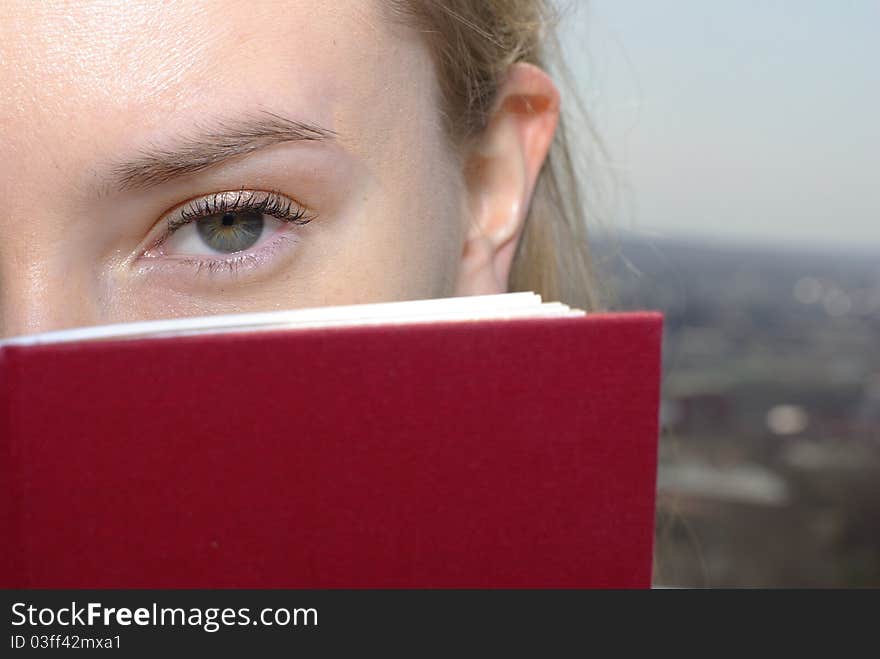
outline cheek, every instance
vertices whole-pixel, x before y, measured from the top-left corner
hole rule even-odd
[[[455,181],[446,181],[444,185],[436,181],[425,181],[420,207],[409,216],[415,226],[411,234],[411,248],[414,259],[413,267],[421,276],[422,292],[417,297],[447,297],[453,295],[461,261],[463,240],[463,220],[465,212],[465,201],[463,191]]]
[[[393,183],[386,185],[380,203],[368,206],[370,210],[361,226],[366,230],[357,243],[370,249],[370,254],[362,254],[363,271],[378,299],[415,299],[445,297],[453,295],[461,256],[463,235],[461,228],[464,210],[462,190],[451,175],[444,176],[440,167],[413,169],[393,179]]]
[[[384,248],[391,252],[386,263],[395,265],[388,270],[409,299],[453,296],[462,252],[467,204],[460,166],[446,148],[446,135],[439,134],[436,125],[427,122],[412,143],[419,144],[421,148],[415,149],[402,145],[397,157],[389,168],[390,172],[383,187],[390,216],[394,218],[393,239]],[[437,109],[425,108],[414,116],[430,116]]]
[[[382,134],[389,138],[371,143],[367,158],[368,183],[344,194],[348,201],[338,216],[313,223],[314,235],[303,251],[300,263],[304,279],[321,290],[321,304],[340,304],[448,297],[454,294],[463,245],[466,198],[458,164],[446,147],[445,135],[439,134],[432,122],[413,121],[395,131],[389,129],[362,131],[368,134]],[[407,115],[414,117],[429,117],[429,112],[412,110]]]
[[[453,187],[435,186],[427,189],[410,190],[406,194],[372,195],[365,197],[356,212],[322,228],[300,261],[302,281],[308,281],[311,291],[302,291],[301,299],[318,297],[317,304],[350,304],[444,297],[453,295],[460,256],[459,212],[455,203],[456,196]]]

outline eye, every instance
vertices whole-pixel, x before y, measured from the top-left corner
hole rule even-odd
[[[289,227],[307,224],[312,218],[302,206],[277,192],[243,191],[224,192],[191,201],[182,207],[170,213],[166,220],[166,231],[153,248],[144,253],[144,257],[175,257],[197,262],[225,261],[228,257],[244,253],[256,252],[276,235],[286,233]]]
[[[266,221],[263,214],[252,210],[230,211],[209,215],[192,221],[187,225],[178,228],[164,243],[164,253],[193,255],[231,254],[249,249],[261,241],[265,234],[271,234],[283,225],[279,220]]]

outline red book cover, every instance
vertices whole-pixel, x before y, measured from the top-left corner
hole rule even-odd
[[[0,587],[84,588],[649,587],[651,582],[662,316],[646,313],[594,314],[575,318],[493,320],[194,335],[182,337],[64,343],[0,349],[0,538]]]

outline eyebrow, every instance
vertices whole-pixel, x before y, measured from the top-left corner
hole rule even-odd
[[[311,123],[295,121],[268,111],[263,111],[258,114],[239,117],[213,120],[209,126],[197,126],[187,135],[177,137],[169,146],[147,146],[131,159],[111,166],[107,179],[101,187],[105,192],[113,189],[120,191],[148,188],[162,184],[184,175],[196,173],[235,157],[247,154],[272,145],[287,142],[316,142],[334,140],[336,132]]]

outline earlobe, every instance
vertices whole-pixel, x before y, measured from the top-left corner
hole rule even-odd
[[[552,142],[559,116],[559,93],[549,76],[536,66],[518,62],[512,66],[500,87],[494,109],[484,130],[466,156],[464,173],[469,197],[470,225],[463,248],[458,288],[459,295],[500,293],[507,291],[507,279],[537,179]]]

